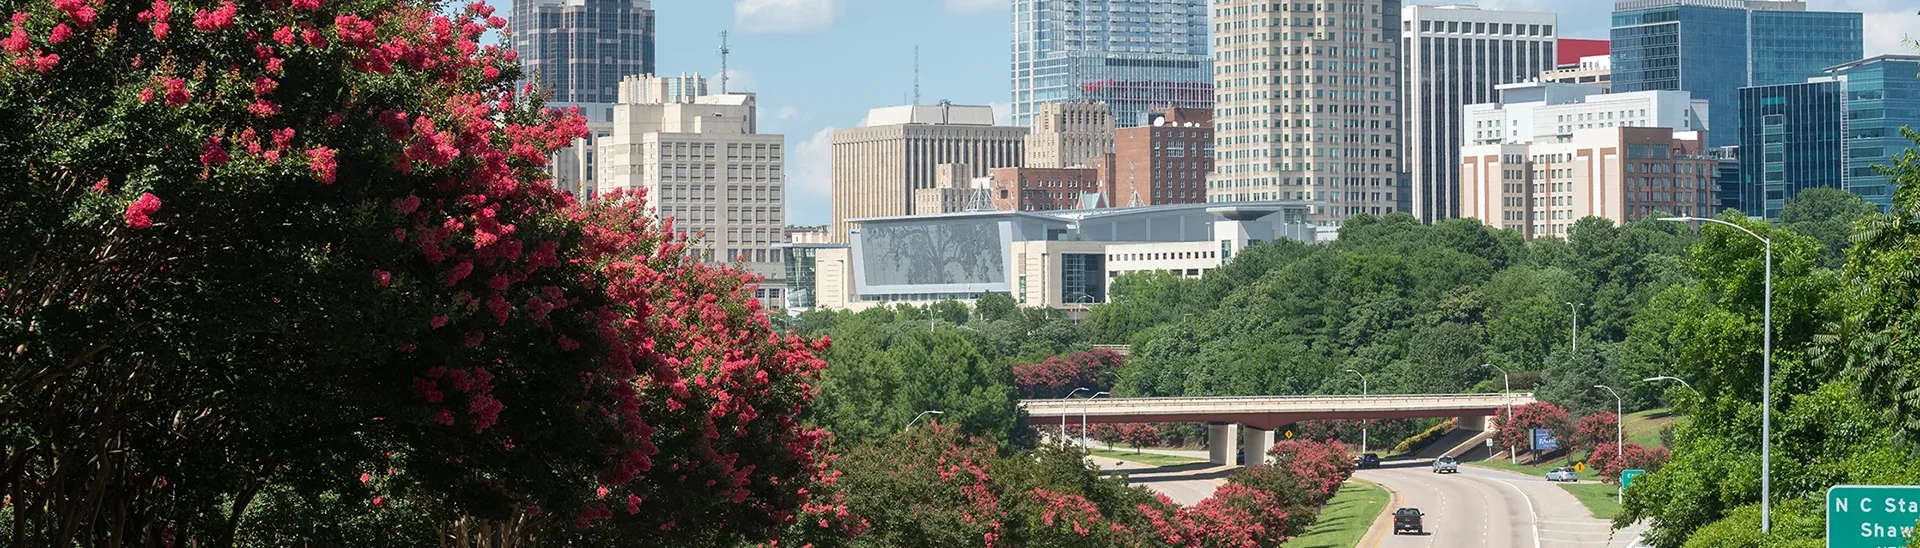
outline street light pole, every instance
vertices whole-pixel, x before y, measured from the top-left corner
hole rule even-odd
[[[1363,418],[1363,437],[1361,447],[1361,455],[1367,454],[1368,440],[1368,421]],[[1362,385],[1362,395],[1363,399],[1367,397],[1367,382],[1365,376],[1359,372],[1353,369],[1348,369],[1345,371],[1356,374],[1360,378]]]
[[[1607,390],[1616,400],[1616,453],[1614,457],[1617,464],[1624,466],[1625,458],[1624,452],[1623,431],[1624,418],[1622,413],[1623,407],[1621,398],[1614,389],[1605,385],[1596,385],[1595,387]],[[1623,503],[1624,487],[1617,489],[1617,502]]]
[[[928,410],[922,412],[909,422],[905,429],[906,430],[910,430],[913,425],[921,418],[928,414],[941,415],[945,414],[941,411],[933,410]]]
[[[1698,391],[1692,387],[1685,380],[1671,376],[1657,376],[1643,379],[1643,382],[1648,382],[1661,381],[1665,380],[1678,382],[1688,389],[1698,394]]]
[[[1572,335],[1571,339],[1572,351],[1577,352],[1578,324],[1578,304],[1571,302],[1565,302],[1572,310]]]
[[[1067,416],[1064,410],[1062,412],[1060,432],[1063,448],[1067,437]],[[1082,391],[1086,391],[1091,389],[1084,387],[1078,387],[1062,399],[1065,400],[1070,400],[1073,396]]]
[[[1087,425],[1087,402],[1104,395],[1110,395],[1110,392],[1098,392],[1083,400],[1082,426],[1080,443],[1083,448],[1089,448]]]
[[[1507,422],[1510,423],[1513,419],[1513,408],[1511,394],[1510,376],[1506,370],[1487,362],[1483,366],[1495,369],[1503,374],[1503,398],[1507,403]],[[1517,456],[1514,447],[1510,445],[1509,448],[1510,464],[1517,464]]]
[[[1763,243],[1765,268],[1763,314],[1763,418],[1761,497],[1761,531],[1764,535],[1770,531],[1770,493],[1771,357],[1772,337],[1771,320],[1772,244],[1770,240],[1738,224],[1711,218],[1693,217],[1667,217],[1659,220],[1673,222],[1707,222],[1727,226],[1741,231]]]

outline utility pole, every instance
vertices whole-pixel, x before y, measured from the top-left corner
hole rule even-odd
[[[725,96],[728,92],[728,62],[730,53],[730,49],[728,45],[728,31],[721,31],[719,35],[721,43],[719,51],[721,62],[720,85],[720,94]]]

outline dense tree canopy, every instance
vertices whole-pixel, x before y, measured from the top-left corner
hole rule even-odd
[[[669,226],[643,214],[639,198],[576,206],[545,179],[547,153],[585,133],[580,116],[543,109],[538,94],[513,87],[519,72],[511,53],[483,42],[506,25],[484,2],[461,7],[420,0],[160,1],[0,0],[9,21],[0,49],[0,257],[0,486],[8,495],[0,530],[12,546],[129,545],[434,545],[469,541],[684,545],[766,540],[793,521],[825,467],[825,434],[798,421],[820,368],[816,341],[774,332],[756,307],[751,278],[692,260]]]

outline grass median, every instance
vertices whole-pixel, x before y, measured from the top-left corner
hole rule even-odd
[[[1389,503],[1390,495],[1384,488],[1372,483],[1355,478],[1347,481],[1321,511],[1318,519],[1305,534],[1287,540],[1282,546],[1286,548],[1354,548]]]
[[[1093,448],[1089,450],[1089,455],[1157,466],[1171,466],[1207,462],[1200,459],[1154,453],[1135,453],[1129,450],[1113,450],[1097,448]]]

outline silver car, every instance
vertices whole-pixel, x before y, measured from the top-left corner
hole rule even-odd
[[[1458,462],[1452,457],[1443,456],[1436,459],[1432,462],[1432,472],[1439,474],[1454,473],[1458,473]]]
[[[1559,467],[1552,470],[1546,474],[1546,480],[1553,482],[1579,482],[1579,475],[1575,470],[1569,467]]]

